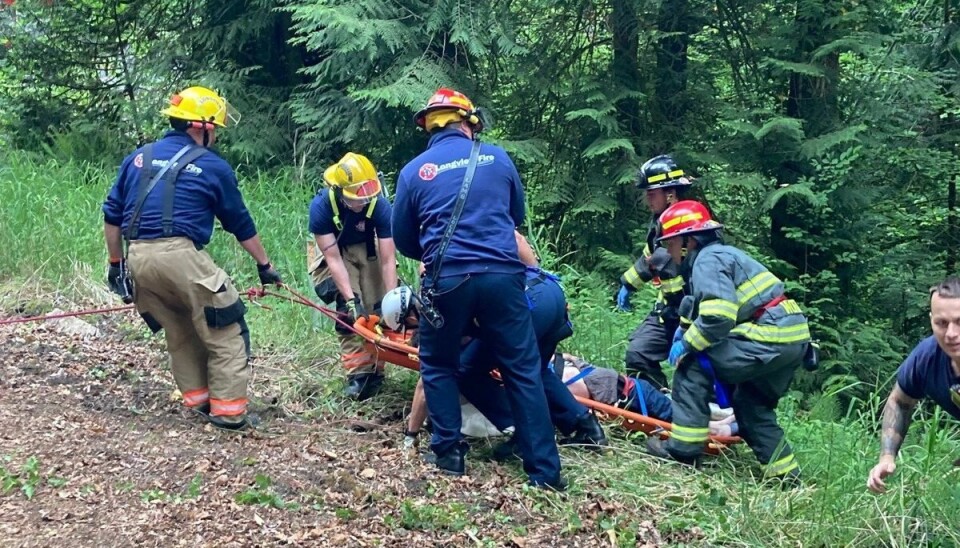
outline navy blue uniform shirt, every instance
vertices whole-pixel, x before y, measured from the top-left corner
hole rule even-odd
[[[910,397],[916,399],[930,398],[955,418],[960,419],[960,409],[952,402],[949,389],[953,384],[960,384],[960,378],[953,371],[950,358],[937,344],[935,337],[931,336],[921,341],[901,365],[897,372],[897,382],[901,389]]]
[[[173,236],[185,237],[202,246],[208,244],[212,235],[214,216],[219,219],[223,228],[234,235],[240,242],[257,235],[257,230],[241,195],[235,175],[229,164],[213,151],[209,150],[181,170],[176,182],[173,206]],[[141,147],[126,157],[120,167],[118,176],[102,207],[105,222],[120,227],[125,234],[136,203],[143,159]],[[146,240],[162,238],[162,212],[165,181],[160,181],[145,199],[141,214],[138,239]],[[151,178],[184,146],[195,143],[186,132],[170,131],[152,145],[153,164],[151,168]]]
[[[441,277],[473,273],[521,273],[525,268],[519,260],[514,231],[524,220],[524,194],[516,167],[503,149],[492,144],[482,144],[474,179],[460,219],[444,257]],[[454,207],[468,164],[473,142],[458,130],[446,129],[434,133],[429,141],[427,150],[406,165],[399,174],[396,195],[393,207],[393,236],[398,250],[404,255],[424,262],[428,278],[432,275],[437,252]]]
[[[343,247],[366,242],[365,232],[366,222],[372,222],[377,237],[383,239],[392,238],[391,223],[392,208],[389,201],[385,196],[381,195],[377,198],[372,217],[367,220],[366,215],[369,204],[358,212],[351,211],[342,201],[338,202],[340,220],[343,226],[343,232],[339,235],[338,244]],[[324,189],[317,193],[310,205],[309,218],[309,231],[316,235],[322,235],[336,233],[336,228],[333,220],[334,216],[329,197],[330,189]]]

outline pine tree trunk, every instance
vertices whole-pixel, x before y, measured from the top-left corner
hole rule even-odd
[[[802,120],[806,138],[816,137],[837,128],[840,117],[837,93],[839,66],[839,55],[834,53],[823,56],[815,62],[823,71],[823,76],[814,76],[793,72],[790,77],[785,110],[788,116]],[[808,226],[790,197],[778,201],[771,213],[770,243],[775,256],[793,265],[802,273],[813,267],[816,271],[825,268],[827,257],[809,257],[805,248],[786,236],[789,228],[803,228],[815,234],[818,228]],[[832,41],[831,30],[827,25],[828,19],[839,12],[840,4],[837,0],[828,0],[822,3],[821,9],[804,8],[804,0],[798,0],[795,23],[795,34],[797,39],[794,62],[811,63],[814,50]],[[794,184],[804,175],[812,174],[811,166],[797,158],[782,163],[778,169],[777,180],[778,185]]]
[[[699,24],[695,19],[688,0],[663,0],[659,9],[657,21],[658,30],[667,36],[660,40],[656,51],[657,67],[654,108],[655,143],[658,151],[666,152],[672,149],[681,138],[684,120],[689,107],[686,93],[687,85],[687,51],[691,35],[698,30]]]

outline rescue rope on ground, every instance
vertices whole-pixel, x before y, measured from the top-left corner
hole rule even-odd
[[[23,323],[38,322],[65,318],[99,314],[107,314],[135,309],[133,304],[124,306],[95,309],[88,309],[79,311],[44,315],[21,318],[14,318],[0,319],[0,325],[7,325]]]

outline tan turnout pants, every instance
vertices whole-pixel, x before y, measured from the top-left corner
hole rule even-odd
[[[218,267],[206,252],[197,250],[190,239],[177,237],[152,240],[131,241],[128,260],[135,287],[134,297],[137,310],[154,330],[164,329],[174,379],[183,396],[185,406],[194,408],[209,403],[210,414],[225,422],[239,423],[244,419],[247,406],[247,388],[250,375],[248,331],[243,316],[245,307],[226,272]]]
[[[368,261],[365,242],[339,249],[346,268],[353,293],[359,296],[368,313],[372,313],[375,305],[382,300],[385,293],[385,287],[379,260]],[[341,362],[348,371],[348,376],[373,373],[383,371],[383,362],[378,363],[373,355],[365,351],[362,338],[356,335],[346,335],[338,333],[341,350]],[[330,270],[324,261],[319,256],[312,241],[308,246],[308,265],[314,285],[318,284],[331,276]]]

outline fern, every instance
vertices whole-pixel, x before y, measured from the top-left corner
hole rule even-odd
[[[767,58],[762,62],[767,67],[789,73],[797,73],[812,77],[825,77],[824,69],[821,66],[809,63],[792,62],[773,58]]]
[[[777,117],[768,121],[758,130],[753,135],[756,140],[760,141],[769,135],[774,134],[780,134],[793,141],[799,142],[803,140],[804,136],[803,127],[803,122],[797,118],[785,117]]]
[[[784,185],[770,192],[765,199],[763,203],[763,208],[767,210],[772,210],[782,198],[789,197],[798,198],[810,205],[816,207],[822,203],[822,199],[814,192],[812,183],[806,182],[801,183]]]
[[[621,150],[630,153],[634,153],[633,145],[628,139],[622,138],[605,138],[601,137],[596,140],[587,147],[582,153],[584,158],[594,158],[612,153],[610,152]]]
[[[814,138],[808,139],[802,144],[800,150],[802,155],[807,158],[814,158],[819,157],[835,146],[852,141],[859,141],[859,134],[866,131],[867,127],[863,124],[852,125]]]

